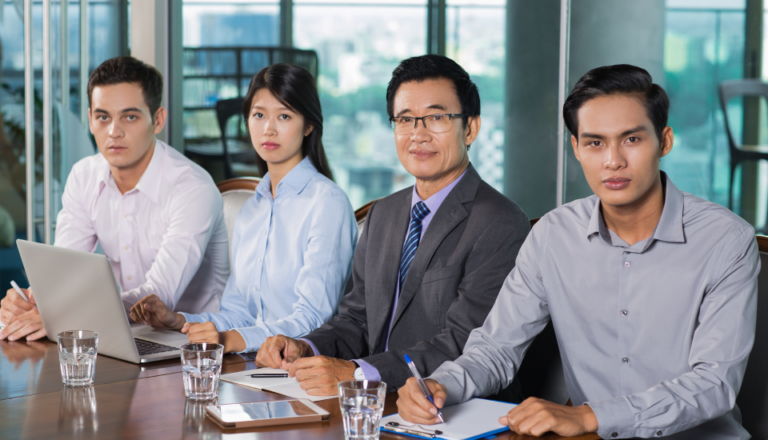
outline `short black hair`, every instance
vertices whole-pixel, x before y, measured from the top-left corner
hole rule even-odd
[[[469,117],[479,116],[481,107],[478,89],[468,74],[461,66],[451,59],[444,56],[429,54],[405,59],[393,70],[392,77],[388,85],[386,93],[387,107],[387,113],[391,119],[394,115],[394,101],[395,95],[401,84],[412,81],[421,82],[428,80],[444,78],[452,81],[461,106],[465,127]]]
[[[646,110],[648,117],[652,121],[657,138],[661,141],[662,131],[667,125],[670,104],[668,96],[662,87],[654,83],[650,74],[646,70],[636,66],[625,64],[599,67],[591,70],[582,76],[576,84],[565,101],[562,112],[565,123],[572,135],[578,138],[578,110],[588,101],[597,97],[613,95],[625,95],[639,98]]]
[[[163,76],[156,68],[130,56],[122,56],[107,60],[97,67],[90,76],[87,91],[90,107],[92,103],[92,92],[95,87],[125,83],[137,84],[142,90],[145,102],[149,108],[153,121],[157,110],[161,107],[163,92]]]

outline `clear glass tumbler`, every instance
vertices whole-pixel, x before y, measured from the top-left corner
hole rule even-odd
[[[181,346],[181,361],[183,369],[183,378],[186,397],[195,400],[209,400],[217,397],[223,354],[223,345],[219,344],[197,343],[189,343]]]
[[[64,331],[57,334],[60,365],[62,377],[62,382],[67,385],[78,386],[91,385],[94,380],[97,354],[98,338],[98,333],[87,330],[73,330],[69,331]]]
[[[340,406],[343,419],[345,440],[377,440],[379,436],[379,427],[384,407],[387,387],[386,383],[381,381],[367,381],[343,381],[338,384]]]

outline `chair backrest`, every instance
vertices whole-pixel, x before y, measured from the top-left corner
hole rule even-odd
[[[232,160],[227,145],[227,124],[230,118],[235,117],[239,117],[242,113],[244,98],[238,98],[226,99],[217,101],[215,106],[216,114],[219,127],[225,163],[225,174],[228,179],[234,178],[234,173],[232,169]],[[240,130],[238,126],[238,131]]]
[[[758,277],[758,292],[756,329],[754,346],[750,355],[743,382],[737,400],[737,404],[742,414],[742,423],[746,430],[755,438],[763,439],[768,438],[768,288],[768,237],[758,235],[757,239],[760,252],[761,266],[761,271]]]
[[[728,134],[731,148],[740,148],[742,142],[736,139],[731,129],[731,124],[728,117],[727,106],[728,102],[733,98],[739,96],[761,96],[768,99],[768,84],[759,79],[739,79],[735,80],[729,80],[721,82],[719,86],[720,101],[722,110],[724,115],[726,130]]]
[[[368,212],[370,208],[375,201],[375,200],[364,205],[356,210],[355,213],[356,220],[358,224],[358,241],[362,233]]]
[[[231,257],[231,250],[234,227],[236,218],[244,204],[248,199],[254,195],[256,188],[260,182],[260,178],[247,177],[224,180],[218,183],[217,186],[222,195],[224,218],[228,236],[229,249],[228,253]]]

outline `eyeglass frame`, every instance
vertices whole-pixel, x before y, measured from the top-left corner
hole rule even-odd
[[[419,121],[420,119],[425,129],[433,133],[427,126],[425,119],[428,118],[432,118],[436,116],[447,116],[450,118],[449,121],[453,118],[464,117],[464,114],[450,113],[438,113],[436,114],[426,115],[422,117],[404,116],[392,117],[389,119],[392,126],[393,131],[396,130],[394,126],[395,119],[400,118],[414,118],[414,124],[412,132],[416,130]]]

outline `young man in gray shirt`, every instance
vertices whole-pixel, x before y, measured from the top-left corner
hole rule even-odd
[[[645,70],[627,64],[593,69],[582,77],[564,104],[563,115],[571,135],[572,145],[594,195],[559,207],[542,218],[529,235],[484,325],[471,333],[462,356],[439,367],[427,382],[439,407],[490,394],[512,382],[530,343],[551,318],[557,335],[572,408],[532,397],[498,419],[517,433],[540,436],[550,431],[570,437],[594,431],[603,438],[653,437],[747,439],[735,402],[754,340],[759,257],[753,228],[727,209],[679,190],[659,168],[660,158],[671,152],[673,132],[667,125],[669,98]],[[435,410],[411,378],[399,392],[398,407],[403,418],[422,424],[435,423]]]

